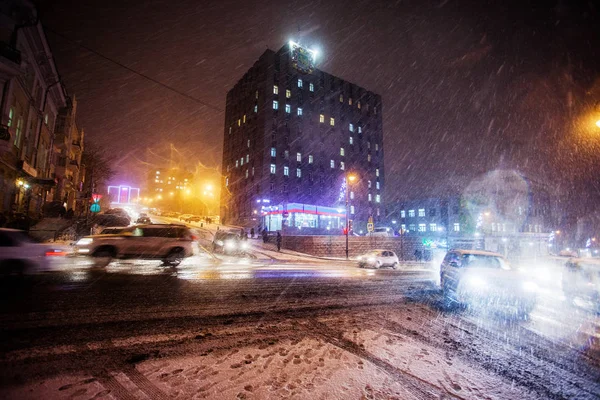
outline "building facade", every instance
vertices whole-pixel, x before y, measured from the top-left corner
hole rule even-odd
[[[44,204],[53,200],[65,203],[66,208],[76,208],[76,191],[80,186],[81,154],[83,150],[83,132],[75,126],[75,101],[71,102],[61,81],[43,28],[33,4],[25,0],[11,0],[0,3],[0,85],[2,92],[0,107],[0,212],[20,212],[35,218],[43,211]],[[63,122],[66,114],[71,124],[66,126]],[[65,184],[64,179],[69,180],[71,186]]]
[[[383,156],[382,103],[379,95],[325,72],[301,64],[303,52],[312,57],[311,51],[289,44],[277,51],[267,50],[227,94],[222,168],[221,217],[223,222],[247,226],[261,226],[271,230],[287,229],[311,233],[340,234],[345,225],[346,203],[354,230],[365,229],[370,216],[377,222],[383,215],[384,167]]]

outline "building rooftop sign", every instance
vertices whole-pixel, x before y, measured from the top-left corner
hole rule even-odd
[[[315,68],[316,57],[317,55],[317,51],[300,46],[299,44],[292,41],[290,41],[290,48],[292,63],[293,67],[302,73],[307,74],[312,73]]]

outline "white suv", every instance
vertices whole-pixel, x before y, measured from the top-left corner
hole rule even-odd
[[[195,238],[186,226],[173,224],[153,224],[149,225],[139,225],[130,227],[117,234],[105,234],[86,236],[76,243],[75,254],[88,255],[95,258],[97,266],[107,266],[113,258],[124,259],[130,258],[149,259],[161,259],[164,265],[173,266],[179,265],[184,258],[193,255],[193,249],[192,245]]]

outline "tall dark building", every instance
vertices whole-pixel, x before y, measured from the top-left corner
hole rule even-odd
[[[354,230],[365,230],[370,216],[376,224],[383,215],[384,164],[381,96],[342,79],[313,68],[313,52],[290,43],[276,52],[268,49],[227,94],[223,156],[223,188],[221,192],[221,216],[226,223],[248,226],[267,226],[269,230],[297,229],[299,233],[340,234],[345,224],[345,201],[348,194],[350,218]],[[349,183],[349,191],[345,192],[346,177]]]

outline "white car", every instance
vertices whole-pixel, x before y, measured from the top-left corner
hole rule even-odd
[[[190,230],[183,225],[173,224],[154,224],[150,225],[139,225],[127,228],[116,234],[105,234],[87,236],[76,242],[75,253],[81,255],[88,255],[95,258],[97,266],[107,266],[114,258],[123,259],[131,258],[146,259],[161,259],[164,265],[173,266],[179,265],[184,258],[193,255],[193,243],[195,239]]]
[[[505,258],[501,255],[490,251],[456,249],[448,251],[440,267],[440,282],[446,306],[457,305],[469,305],[474,306],[481,305],[487,307],[506,308],[516,310],[518,314],[527,315],[532,311],[536,303],[538,287],[536,283],[530,280],[524,275],[513,269]]]
[[[49,244],[36,243],[30,238],[23,231],[4,228],[0,230],[0,275],[6,275],[15,274],[19,275],[53,270],[58,262],[63,259],[68,253],[68,248]]]
[[[600,313],[600,259],[594,258],[571,258],[565,265],[562,278],[562,286],[565,296],[571,301],[577,303],[574,299],[579,299],[588,303]]]
[[[392,237],[394,236],[394,232],[393,228],[389,227],[376,227],[370,234],[370,236],[381,237]]]
[[[385,250],[373,250],[357,258],[359,267],[362,268],[368,267],[379,268],[387,266],[393,269],[397,268],[399,264],[399,260],[397,255],[393,251]]]

